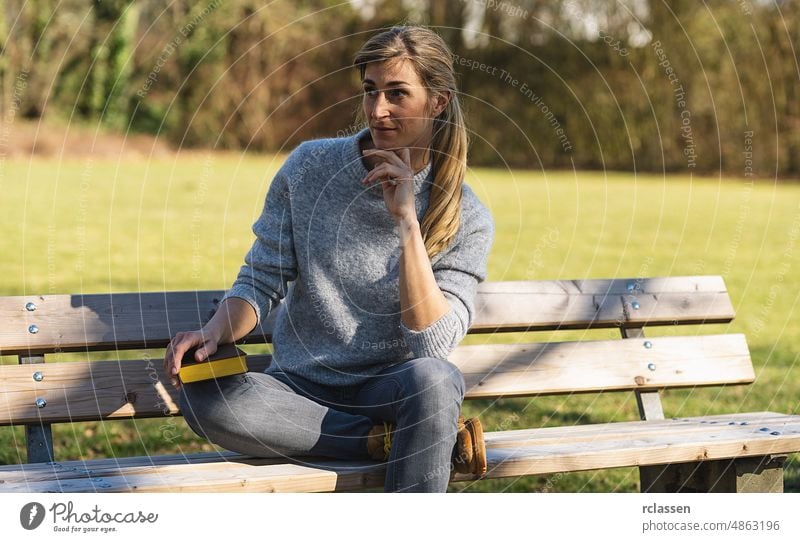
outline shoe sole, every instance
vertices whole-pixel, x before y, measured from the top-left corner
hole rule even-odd
[[[471,472],[481,477],[485,475],[488,468],[483,430],[481,422],[478,418],[471,418],[465,421],[465,426],[468,430],[472,439],[474,468]]]

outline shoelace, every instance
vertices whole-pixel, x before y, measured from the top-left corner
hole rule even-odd
[[[384,460],[388,460],[390,452],[391,444],[391,438],[392,424],[384,421],[383,423],[384,427],[384,445],[383,449],[384,453]]]

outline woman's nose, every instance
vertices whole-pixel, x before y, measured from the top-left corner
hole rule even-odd
[[[371,114],[373,118],[378,119],[389,115],[389,103],[385,96],[385,93],[379,92],[373,103]]]

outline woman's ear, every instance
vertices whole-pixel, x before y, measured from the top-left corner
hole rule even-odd
[[[448,105],[450,101],[451,97],[450,91],[439,92],[434,97],[433,117],[437,117],[445,110]]]

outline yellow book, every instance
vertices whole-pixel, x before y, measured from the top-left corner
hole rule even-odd
[[[218,350],[204,361],[198,362],[193,358],[198,347],[193,348],[183,356],[179,373],[180,380],[184,383],[188,383],[205,380],[214,379],[247,372],[246,353],[238,348],[232,343],[218,346]]]

